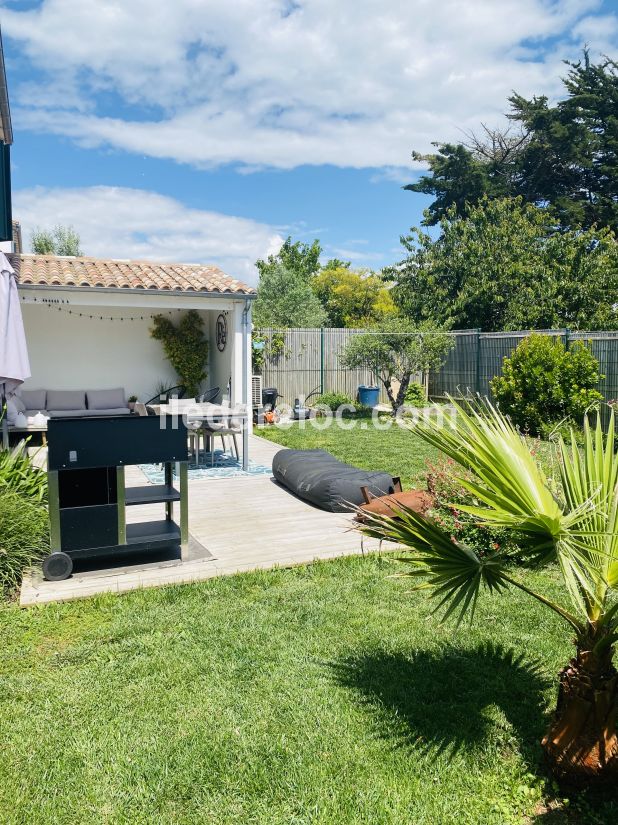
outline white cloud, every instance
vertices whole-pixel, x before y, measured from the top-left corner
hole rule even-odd
[[[51,228],[56,225],[73,225],[80,235],[84,254],[96,257],[142,259],[188,263],[210,263],[218,265],[227,273],[252,284],[258,282],[254,262],[259,258],[278,251],[283,239],[275,228],[252,220],[188,207],[176,200],[153,192],[128,188],[96,186],[72,189],[38,187],[14,191],[13,210],[15,217],[21,221],[24,244],[28,248],[32,232],[36,227]]]
[[[375,264],[383,260],[383,255],[379,253],[360,250],[353,248],[353,242],[348,245],[339,247],[339,246],[328,247],[329,257],[334,257],[345,261],[349,261],[356,266],[370,266],[372,262]],[[323,262],[325,263],[328,258],[326,256]]]
[[[43,76],[38,93],[31,84],[11,90],[16,126],[64,134],[83,145],[112,147],[200,166],[239,163],[250,169],[271,166],[287,169],[302,164],[332,164],[355,167],[406,167],[412,148],[427,152],[432,140],[459,139],[463,130],[499,122],[513,88],[524,94],[558,94],[564,57],[576,58],[586,38],[602,29],[604,50],[617,47],[616,15],[593,16],[602,6],[600,0],[335,0],[208,0],[174,0],[173,4],[152,0],[45,0],[34,10],[3,9],[3,32],[19,42],[20,51]],[[110,106],[110,96],[118,95],[122,108]]]
[[[396,183],[402,185],[410,183],[419,173],[419,166],[403,166],[399,167],[385,166],[372,175],[370,179],[372,183],[378,183],[387,182]]]

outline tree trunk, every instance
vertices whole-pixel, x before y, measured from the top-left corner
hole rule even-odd
[[[553,722],[542,742],[551,769],[559,780],[569,785],[579,786],[597,783],[615,782],[618,778],[618,739],[616,727],[618,708],[618,674],[612,663],[612,647],[598,657],[589,649],[592,645],[578,646],[577,655],[561,672],[557,706]]]
[[[392,415],[395,415],[398,407],[396,398],[393,393],[392,385],[390,377],[382,380],[386,390],[388,399],[391,404],[392,410]]]
[[[400,407],[404,404],[405,400],[405,396],[411,379],[411,374],[406,372],[402,376],[397,396],[395,401],[394,410],[395,415]]]

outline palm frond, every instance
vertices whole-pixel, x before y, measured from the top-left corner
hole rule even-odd
[[[614,450],[615,439],[614,416],[612,411],[606,437],[599,417],[593,431],[587,420],[584,429],[584,444],[581,452],[573,435],[569,446],[561,439],[560,444],[561,461],[560,473],[567,509],[570,513],[580,513],[581,517],[576,526],[571,528],[572,540],[577,546],[596,583],[595,594],[596,606],[592,606],[592,618],[598,618],[608,588],[615,588],[618,584],[618,462]],[[591,500],[595,506],[586,506]]]
[[[498,594],[512,586],[522,590],[552,609],[568,622],[578,632],[582,632],[583,625],[576,617],[560,605],[533,591],[510,575],[507,566],[509,559],[499,552],[484,558],[479,557],[472,549],[456,541],[430,518],[401,505],[392,516],[363,513],[364,520],[357,528],[366,535],[381,540],[387,540],[410,548],[411,556],[398,560],[412,566],[411,570],[398,574],[398,578],[411,578],[420,580],[412,590],[429,589],[433,598],[440,599],[435,611],[445,608],[443,621],[457,611],[456,624],[460,624],[467,613],[472,621],[480,590],[485,587],[490,594]]]
[[[550,557],[558,561],[569,596],[582,618],[524,585],[507,570],[508,556],[499,553],[480,559],[471,549],[455,541],[428,518],[403,508],[393,517],[373,516],[361,529],[369,535],[402,544],[412,549],[410,576],[423,579],[448,615],[458,610],[458,622],[467,612],[473,613],[481,586],[495,592],[513,585],[550,607],[581,633],[590,622],[606,623],[607,638],[618,632],[616,612],[607,610],[608,589],[618,587],[618,459],[614,451],[614,415],[610,417],[608,433],[605,437],[600,419],[592,429],[586,422],[583,450],[579,448],[572,433],[569,445],[559,440],[560,476],[564,500],[558,499],[522,435],[488,400],[475,404],[451,400],[456,413],[446,424],[431,418],[412,427],[420,437],[473,473],[475,479],[461,478],[457,480],[480,504],[457,508],[474,516],[480,524],[517,531],[520,555],[544,560]]]
[[[500,414],[489,401],[478,401],[477,407],[467,403],[459,403],[450,399],[454,406],[456,414],[452,428],[430,419],[416,425],[414,429],[419,435],[477,476],[481,483],[474,489],[474,495],[487,506],[505,514],[529,518],[542,516],[547,524],[557,534],[560,528],[563,514],[548,485],[545,475],[531,454],[525,440],[506,417]],[[462,479],[464,486],[469,483]]]
[[[446,606],[444,620],[459,608],[457,624],[461,622],[468,610],[472,618],[481,585],[485,585],[491,591],[500,591],[505,585],[501,568],[502,560],[498,555],[489,559],[482,559],[470,548],[452,540],[451,536],[432,520],[402,505],[398,507],[394,516],[362,514],[365,521],[357,528],[366,535],[381,540],[386,540],[408,547],[412,551],[410,557],[403,560],[414,569],[398,575],[402,577],[424,578],[426,580],[413,589],[431,588],[432,596],[440,599],[436,610]]]
[[[580,496],[574,507],[564,509],[553,494],[545,474],[531,453],[525,440],[508,419],[487,400],[469,403],[450,400],[456,409],[453,424],[449,426],[430,419],[415,426],[414,430],[425,440],[474,473],[477,481],[461,478],[457,480],[484,506],[458,508],[473,515],[482,524],[516,530],[522,538],[521,553],[541,561],[553,556],[560,565],[568,591],[575,606],[586,615],[597,598],[599,587],[597,569],[590,564],[589,554],[573,536],[572,531],[583,528],[597,508],[595,495]]]

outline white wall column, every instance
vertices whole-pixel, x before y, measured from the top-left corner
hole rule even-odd
[[[252,420],[251,395],[251,304],[249,300],[245,304],[235,304],[233,315],[233,345],[232,362],[233,366],[232,375],[236,377],[236,382],[233,381],[231,403],[240,405],[245,409],[247,418],[246,425],[243,429],[243,469],[248,470],[249,452],[249,437]]]

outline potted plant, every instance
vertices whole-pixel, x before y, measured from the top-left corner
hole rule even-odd
[[[133,412],[135,408],[135,404],[138,400],[138,397],[135,395],[130,395],[128,399],[128,406],[132,413]]]

